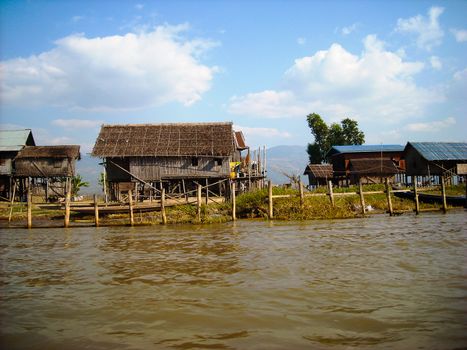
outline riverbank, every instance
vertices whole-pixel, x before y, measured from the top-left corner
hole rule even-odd
[[[300,201],[300,194],[298,190],[280,188],[273,188],[273,196],[290,196],[289,198],[274,198],[274,220],[308,220],[353,218],[362,216],[362,212],[359,195],[336,196],[333,205],[328,196],[304,196],[303,205]],[[228,202],[207,204],[202,205],[200,218],[198,218],[196,205],[179,205],[166,208],[167,224],[206,224],[227,222],[232,220],[232,204]],[[236,196],[236,218],[241,219],[268,219],[268,190],[264,189]],[[52,205],[48,207],[43,204],[34,204],[32,209],[33,225],[43,227],[60,227],[63,223],[64,211]],[[384,185],[365,185],[363,191],[371,194],[365,194],[366,215],[387,213],[387,198],[385,193],[371,193],[384,190]],[[3,202],[0,206],[0,227],[25,227],[27,216],[26,203],[15,203],[11,216],[11,222],[7,222],[10,215],[10,204]],[[134,225],[158,225],[163,222],[161,211],[144,212],[134,209]],[[128,213],[118,214],[100,215],[99,223],[101,226],[126,225],[130,224]],[[398,215],[407,212],[413,212],[415,203],[411,200],[391,196],[393,212]],[[71,211],[70,223],[74,226],[88,226],[94,224],[94,216],[81,214]],[[447,187],[447,194],[452,195],[459,195],[465,193],[465,185]],[[420,211],[440,210],[440,204],[420,203]],[[359,191],[356,187],[334,188],[334,193],[349,193]],[[327,189],[321,188],[306,194],[324,194]],[[431,189],[425,193],[436,193],[437,189]],[[452,209],[452,205],[447,208]]]

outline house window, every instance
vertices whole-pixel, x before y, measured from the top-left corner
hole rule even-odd
[[[192,157],[191,160],[191,165],[195,167],[199,166],[198,165],[198,158],[196,157]]]
[[[215,166],[222,166],[223,160],[222,158],[217,158],[213,161],[215,162]]]

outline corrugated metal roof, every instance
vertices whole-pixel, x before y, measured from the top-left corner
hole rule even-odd
[[[403,145],[392,144],[384,145],[386,144],[378,145],[345,145],[341,146],[339,145],[331,147],[326,156],[328,157],[336,154],[351,153],[365,153],[388,152],[401,152],[405,149]]]
[[[467,143],[459,143],[437,142],[408,142],[407,147],[410,145],[416,149],[420,153],[422,157],[429,161],[444,160],[458,160],[467,161]]]
[[[333,174],[333,168],[332,164],[308,164],[304,172],[304,176],[310,173],[316,178],[332,178]]]
[[[31,130],[29,129],[24,129],[22,130],[0,130],[0,151],[19,151],[27,144],[29,136],[33,140],[31,145],[35,145]]]

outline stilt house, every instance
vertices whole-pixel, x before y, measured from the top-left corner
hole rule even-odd
[[[27,179],[31,179],[34,195],[45,194],[47,201],[49,194],[52,194],[63,197],[66,193],[64,178],[69,179],[76,175],[76,161],[80,159],[80,146],[76,145],[60,145],[58,146],[29,146],[22,149],[15,158],[15,178],[23,182]]]
[[[333,176],[333,168],[332,164],[308,164],[304,172],[304,175],[308,175],[309,183],[309,187],[317,187],[322,186],[327,184],[328,180],[332,180]]]
[[[26,146],[34,146],[35,143],[31,129],[25,129],[23,130],[0,130],[0,195],[4,198],[10,199],[12,194],[12,184],[14,173],[14,159],[20,150],[21,150]]]
[[[334,181],[340,184],[357,184],[359,179],[367,183],[382,183],[384,178],[389,177],[390,181],[405,182],[403,175],[405,171],[405,163],[402,157],[404,146],[400,145],[348,145],[344,146],[333,146],[327,154],[327,158],[332,165],[333,169]]]
[[[450,177],[454,175],[466,175],[467,161],[467,143],[429,142],[408,142],[404,150],[404,155],[406,166],[406,174],[412,176],[426,176],[430,178],[434,176],[445,176]]]
[[[234,134],[232,123],[178,123],[156,124],[103,125],[98,136],[92,152],[93,156],[103,158],[105,166],[107,184],[112,199],[119,199],[120,193],[135,188],[135,184],[143,187],[149,185],[154,188],[165,188],[169,192],[186,192],[198,184],[207,185],[230,177],[231,170],[230,163],[241,161],[241,150],[246,148],[243,136]]]

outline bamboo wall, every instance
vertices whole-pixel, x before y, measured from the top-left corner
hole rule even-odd
[[[22,158],[20,159],[16,159],[15,164],[15,175],[18,177],[56,177],[75,176],[76,159],[60,158],[41,158],[37,159],[33,158]]]

